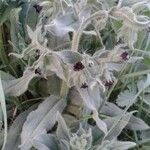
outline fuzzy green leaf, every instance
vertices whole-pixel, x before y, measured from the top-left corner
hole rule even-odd
[[[2,83],[4,87],[4,91],[5,95],[10,96],[19,96],[25,92],[27,90],[29,82],[35,77],[38,75],[33,72],[35,71],[30,71],[32,70],[28,69],[26,70],[25,71],[22,77],[17,79],[11,80],[3,80]]]
[[[1,103],[0,107],[1,107],[4,119],[4,140],[2,148],[2,150],[4,150],[6,144],[7,138],[7,115],[6,104],[5,97],[2,84],[1,77],[0,78],[0,105]]]
[[[46,134],[47,131],[51,129],[54,125],[56,121],[56,119],[57,111],[62,112],[66,104],[65,104],[64,100],[63,100],[58,97],[54,96],[50,96],[42,103],[39,106],[35,111],[31,112],[27,118],[26,122],[24,123],[21,135],[21,144],[20,146],[21,150],[28,150],[32,147],[32,143],[33,139],[34,139],[38,136],[42,134]],[[37,116],[38,114],[38,118]]]

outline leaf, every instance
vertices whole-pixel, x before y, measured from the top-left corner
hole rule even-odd
[[[141,119],[134,116],[131,116],[131,117],[128,124],[127,124],[126,128],[136,131],[139,130],[145,130],[150,129],[150,127],[142,120]]]
[[[67,63],[74,64],[78,62],[82,61],[82,55],[80,53],[71,51],[72,50],[63,50],[59,52],[54,53],[57,55],[61,58],[64,63]]]
[[[16,8],[11,10],[9,19],[11,24],[10,29],[11,41],[17,48],[19,44],[18,45],[19,41],[18,43],[19,39],[18,35],[19,29],[19,14],[21,10],[21,8]]]
[[[0,22],[0,26],[7,20],[9,16],[12,9],[12,7],[7,7],[4,11],[2,15],[1,13]]]
[[[98,116],[97,108],[98,109],[100,105],[100,104],[102,101],[102,99],[100,95],[100,90],[98,86],[94,86],[93,89],[89,88],[78,88],[78,90],[83,100],[86,107],[93,112],[93,118],[96,122],[96,123],[100,130],[104,132],[106,135],[107,131],[107,127],[104,121],[101,120]]]
[[[3,114],[2,109],[0,104],[0,130],[1,132],[3,121]]]
[[[100,130],[104,132],[106,135],[108,131],[107,130],[107,124],[102,120],[98,117],[94,118],[94,119],[96,122],[96,124]]]
[[[14,77],[8,73],[4,72],[5,71],[0,71],[1,77],[2,82],[4,80],[12,80],[16,78]]]
[[[122,1],[122,6],[132,6],[134,4],[141,2],[143,2],[143,0],[126,0]]]
[[[97,145],[97,149],[95,150],[111,150],[109,149],[114,150],[128,150],[130,148],[134,147],[136,144],[137,143],[125,141],[115,141],[117,140],[113,141],[115,140],[111,141],[106,141],[108,140],[104,141],[103,141],[101,145]]]
[[[46,68],[47,72],[49,71],[53,72],[61,79],[65,81],[66,81],[65,72],[64,74],[63,65],[60,59],[60,58],[54,55],[50,56],[45,58],[47,59],[46,62],[47,60],[46,64]]]
[[[146,130],[141,132],[141,137],[144,141],[144,139],[150,140],[150,129]]]
[[[150,106],[150,94],[145,94],[143,100],[146,104]]]
[[[120,30],[117,36],[119,37],[117,37],[118,39],[121,38],[125,41],[123,42],[127,42],[130,48],[133,49],[134,49],[134,45],[137,40],[138,36],[137,31],[134,31],[134,30],[130,28],[125,25],[123,25]]]
[[[134,102],[135,104],[136,100],[143,90],[145,90],[150,84],[150,74],[147,74],[147,76],[146,80],[142,80],[139,82],[138,83],[138,92],[135,92],[135,89],[131,90],[132,89],[126,90],[119,95],[117,100],[116,101],[118,105],[124,107],[122,106],[126,106],[130,105],[131,106]]]
[[[137,143],[124,141],[123,142],[121,141],[115,141],[117,142],[113,142],[110,147],[112,148],[110,149],[117,150],[127,150],[137,145],[135,144]]]
[[[4,118],[4,140],[2,148],[2,150],[4,150],[6,144],[7,138],[7,114],[6,105],[4,93],[2,85],[1,76],[0,79],[0,102],[3,114]]]
[[[112,140],[118,137],[122,131],[128,123],[131,117],[133,112],[129,113],[128,113],[122,116],[120,120],[120,116],[114,117],[107,119],[104,120],[107,125],[108,129],[109,128],[111,129],[109,130],[107,135],[105,137],[106,140]]]
[[[93,116],[93,118],[96,122],[97,127],[102,131],[103,131],[105,135],[106,135],[108,131],[107,130],[107,126],[105,122],[99,118],[97,110],[95,110],[97,109],[93,110],[92,118]]]
[[[29,69],[26,69],[22,77],[17,79],[11,80],[3,80],[2,83],[4,87],[4,91],[5,95],[10,96],[20,96],[22,94],[27,90],[29,82],[35,77],[37,76],[34,72]]]
[[[59,112],[57,112],[57,117],[58,125],[56,133],[57,137],[59,140],[64,139],[68,141],[70,137],[69,131],[64,119],[63,118]]]
[[[92,88],[94,89],[88,88],[78,88],[78,92],[79,92],[84,102],[85,106],[91,110],[94,110],[95,108],[98,109],[100,105],[101,104],[103,99],[102,98],[100,94],[100,89],[98,84],[97,84]]]
[[[136,94],[135,91],[126,90],[122,92],[118,95],[118,97],[116,101],[117,104],[122,107],[130,105],[129,104],[130,102],[131,104],[132,98],[133,100]]]
[[[45,26],[45,29],[54,35],[58,36],[59,37],[63,37],[71,31],[74,31],[74,27],[73,29],[74,24],[78,21],[77,20],[74,15],[73,13],[68,13],[64,15],[60,17],[60,16],[53,20],[53,23],[49,24]]]
[[[126,127],[126,128],[137,131],[138,130],[145,130],[149,128],[149,127],[144,121],[139,118],[138,118],[133,115],[132,115]],[[102,107],[101,112],[102,113],[104,114],[112,117],[117,116],[123,113],[123,110],[121,109],[116,105],[112,103],[108,102]]]
[[[147,75],[146,79],[144,79],[140,80],[137,84],[138,90],[140,92],[147,88],[150,84],[150,74],[147,74]]]
[[[134,13],[132,8],[127,7],[124,7],[120,8],[118,10],[118,7],[115,11],[115,8],[113,14],[115,15],[113,16],[121,20],[123,20],[124,25],[128,28],[134,30],[132,31],[137,31],[145,28],[145,29],[149,26],[150,22],[149,18],[146,16],[140,15],[136,15],[138,14]]]
[[[66,105],[64,100],[63,100],[58,97],[51,95],[53,96],[48,97],[44,102],[39,105],[39,106],[35,111],[31,112],[27,118],[26,122],[24,123],[21,135],[21,144],[20,146],[21,150],[29,150],[32,146],[33,139],[38,136],[42,134],[46,134],[47,131],[51,129],[54,125],[56,121],[56,119],[57,111],[62,112],[65,106]],[[38,118],[37,116],[38,114]]]
[[[40,35],[41,31],[41,26],[38,26],[34,32],[28,25],[27,27],[27,31],[29,36],[32,41],[32,43],[33,45],[38,42],[38,36]]]
[[[33,139],[33,146],[38,150],[59,150],[58,144],[59,146],[59,144],[55,136],[51,134],[42,134]]]
[[[55,75],[47,76],[46,80],[41,80],[39,81],[37,87],[36,85],[37,90],[37,94],[38,93],[43,97],[45,97],[47,95],[59,95],[60,93],[61,83],[61,79],[60,79],[54,74]]]
[[[84,150],[89,150],[91,148],[92,142],[92,131],[90,127],[88,130],[84,130],[81,125],[80,127],[77,131],[77,132],[72,135],[70,139],[70,144],[71,150],[81,150],[79,149]]]
[[[70,143],[68,141],[64,140],[62,140],[60,144],[61,150],[70,150]]]
[[[26,119],[27,115],[37,107],[37,104],[34,105],[30,107],[30,108],[19,115],[15,120],[11,126],[8,132],[7,143],[6,141],[5,149],[3,150],[5,150],[15,149],[13,150],[18,149],[18,147],[20,144],[21,143],[20,134],[22,130],[22,127]]]
[[[116,104],[108,102],[106,103],[104,103],[106,104],[102,107],[101,112],[102,113],[112,117],[120,115],[123,111],[123,110],[119,108]]]

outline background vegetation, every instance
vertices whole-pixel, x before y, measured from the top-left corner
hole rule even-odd
[[[150,0],[123,0],[118,1],[114,0],[30,0],[0,0],[0,67],[1,71],[0,90],[0,145],[3,150],[15,150],[19,149],[24,150],[34,149],[43,150],[89,150],[124,150],[128,149],[141,150],[150,150],[150,144],[150,61]]]

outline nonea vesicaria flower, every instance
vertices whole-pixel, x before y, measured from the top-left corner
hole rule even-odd
[[[74,71],[79,71],[84,69],[85,68],[83,64],[81,63],[83,62],[77,62],[73,67]]]
[[[42,6],[41,6],[37,4],[36,4],[32,7],[34,7],[37,13],[40,13],[42,9]]]

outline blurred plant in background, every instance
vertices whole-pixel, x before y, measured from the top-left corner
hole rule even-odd
[[[0,0],[0,48],[1,78],[0,87],[1,95],[0,100],[1,104],[0,111],[0,145],[3,150],[15,150],[19,149],[24,150],[36,149],[41,150],[112,150],[122,150],[133,149],[146,150],[150,149],[150,114],[149,110],[150,106],[150,38],[150,0],[118,0],[32,0]]]

